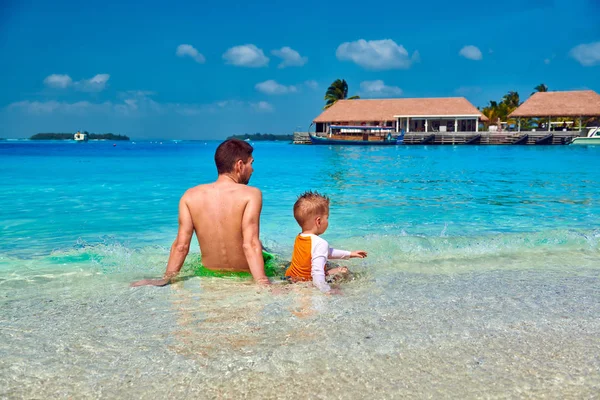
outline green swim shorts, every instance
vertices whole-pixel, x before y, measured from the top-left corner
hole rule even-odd
[[[194,267],[194,275],[206,277],[227,277],[250,278],[253,276],[248,272],[242,271],[216,271],[205,268],[200,261]],[[266,275],[269,277],[277,276],[281,275],[283,271],[281,266],[279,266],[275,256],[274,255],[263,250],[263,257]]]

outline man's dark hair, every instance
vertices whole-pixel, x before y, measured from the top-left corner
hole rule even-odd
[[[239,160],[246,163],[252,154],[254,148],[248,143],[238,139],[228,139],[219,145],[214,156],[216,166],[219,174],[229,173],[233,171],[235,163]]]

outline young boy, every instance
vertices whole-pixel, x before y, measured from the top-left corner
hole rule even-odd
[[[312,281],[315,286],[323,292],[330,292],[331,288],[326,281],[326,276],[343,275],[348,274],[348,269],[344,267],[333,268],[325,270],[327,259],[367,258],[367,252],[362,250],[352,252],[330,248],[327,242],[318,236],[325,232],[328,227],[329,205],[329,198],[316,192],[309,191],[302,194],[294,205],[294,217],[302,229],[302,231],[295,240],[291,263],[284,275],[293,282],[302,281]]]

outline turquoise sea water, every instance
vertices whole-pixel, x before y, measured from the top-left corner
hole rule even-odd
[[[280,286],[275,292],[258,289],[247,281],[193,277],[190,271],[198,255],[197,244],[184,269],[184,281],[165,288],[128,288],[129,281],[162,274],[177,227],[177,201],[186,188],[216,179],[213,155],[218,142],[91,142],[85,143],[0,141],[0,397],[153,398],[157,397],[222,398],[339,397],[343,398],[402,397],[595,397],[600,387],[600,234],[600,148],[565,146],[442,146],[356,147],[296,146],[283,143],[255,142],[255,171],[250,183],[264,191],[261,240],[284,261],[289,259],[297,228],[291,210],[297,194],[312,188],[331,196],[330,228],[323,236],[336,248],[368,250],[369,258],[346,262],[361,278],[343,286],[343,296],[324,296],[308,286]]]

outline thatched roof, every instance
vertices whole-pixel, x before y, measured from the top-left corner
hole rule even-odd
[[[508,117],[561,117],[600,116],[600,95],[591,90],[585,90],[583,91],[543,92],[539,92],[535,93],[513,112]]]
[[[345,122],[349,123],[356,122],[379,121],[396,121],[396,116],[427,117],[441,117],[476,116],[485,121],[486,117],[464,97],[455,98],[413,98],[391,99],[370,99],[340,100],[316,118],[313,122],[327,122],[334,123]]]

